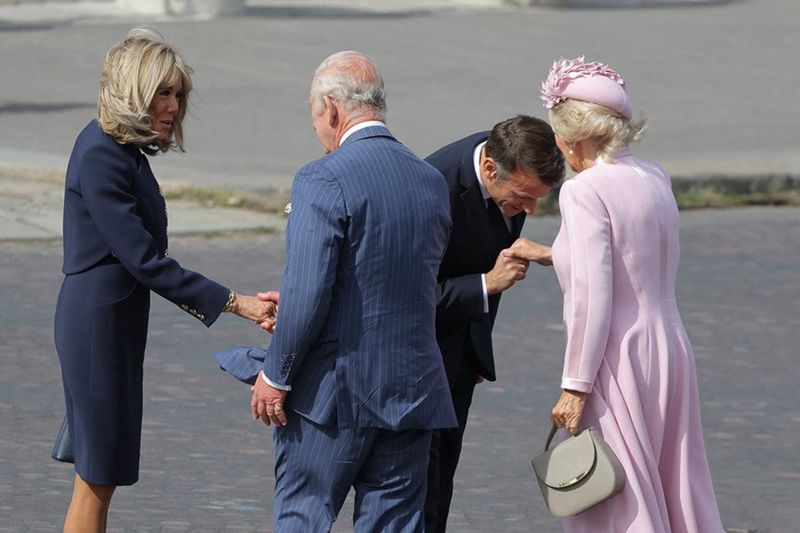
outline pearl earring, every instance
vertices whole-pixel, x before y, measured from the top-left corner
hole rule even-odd
[[[573,148],[569,148],[568,151],[569,154],[572,155],[574,154],[574,152]]]

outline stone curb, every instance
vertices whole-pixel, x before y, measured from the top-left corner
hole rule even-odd
[[[62,238],[63,194],[63,180],[11,177],[0,172],[0,241],[58,240]],[[279,233],[285,229],[286,218],[283,214],[264,212],[241,208],[210,205],[195,201],[173,199],[167,201],[169,216],[169,235],[190,235],[195,234],[210,235],[228,232],[246,232]]]

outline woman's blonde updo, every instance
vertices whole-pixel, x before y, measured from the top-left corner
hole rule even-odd
[[[121,144],[134,144],[150,155],[172,149],[183,151],[183,141],[182,122],[187,110],[189,94],[192,88],[191,79],[192,70],[184,63],[177,49],[166,43],[158,32],[152,29],[139,27],[131,30],[124,41],[113,47],[107,53],[101,77],[98,104],[99,124],[103,130]],[[180,79],[184,87],[178,97],[179,109],[174,118],[170,137],[161,141],[149,123],[149,110],[154,97],[161,88],[174,85]]]
[[[604,161],[612,163],[614,154],[640,139],[647,126],[646,120],[635,123],[628,119],[618,112],[606,106],[569,98],[549,109],[549,118],[550,124],[556,134],[568,143],[587,140],[595,143]]]

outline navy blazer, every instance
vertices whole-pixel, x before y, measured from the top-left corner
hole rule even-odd
[[[320,425],[337,422],[340,428],[433,429],[457,425],[435,333],[436,277],[450,229],[447,189],[441,174],[398,142],[384,126],[373,126],[354,132],[336,151],[299,169],[292,186],[292,208],[286,231],[286,262],[281,285],[281,304],[275,333],[267,351],[264,372],[271,381],[293,387],[287,398],[288,407]]]
[[[82,272],[103,261],[117,259],[138,282],[179,306],[185,311],[209,326],[217,319],[230,293],[227,288],[195,272],[181,268],[179,263],[167,256],[167,222],[166,205],[146,156],[135,146],[119,144],[92,120],[78,136],[67,168],[64,204],[63,237],[64,251],[63,273],[68,275]]]
[[[495,381],[496,375],[491,335],[500,300],[501,294],[488,296],[489,312],[484,314],[481,276],[493,268],[500,251],[511,245],[519,236],[526,217],[524,212],[512,217],[510,231],[504,226],[499,233],[493,227],[479,186],[474,164],[474,151],[479,144],[487,140],[489,131],[474,134],[446,146],[427,157],[426,161],[439,170],[444,176],[448,186],[452,221],[452,230],[445,255],[438,272],[439,296],[436,320],[437,337],[450,383],[454,383],[455,374],[464,360],[473,366],[475,371],[490,381]]]

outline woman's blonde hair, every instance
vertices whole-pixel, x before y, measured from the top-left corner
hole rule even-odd
[[[187,110],[189,94],[192,88],[191,77],[192,70],[183,61],[177,49],[166,43],[158,32],[149,28],[138,27],[131,30],[125,40],[111,48],[107,53],[101,77],[98,104],[99,124],[103,130],[121,144],[134,144],[150,155],[172,149],[184,151],[182,122]],[[178,80],[182,81],[182,90],[178,95],[179,109],[173,120],[172,130],[168,139],[160,140],[149,122],[150,107],[156,94],[163,88],[176,84]]]
[[[613,154],[625,148],[635,141],[639,140],[647,126],[646,120],[635,123],[625,117],[618,112],[606,106],[569,98],[549,109],[549,118],[550,124],[556,134],[568,143],[586,140],[595,142],[601,155],[606,162],[613,162]]]

